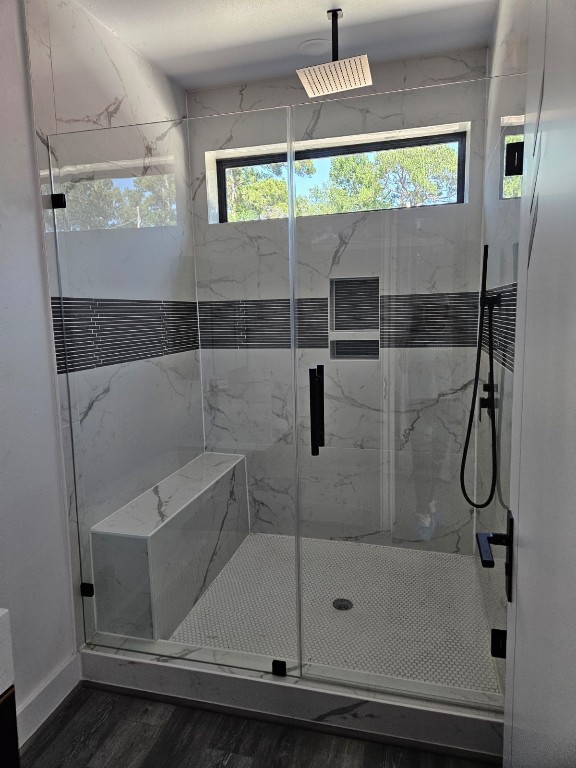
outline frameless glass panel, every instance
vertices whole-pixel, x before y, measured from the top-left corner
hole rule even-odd
[[[518,255],[521,205],[520,196],[532,192],[523,188],[523,175],[504,177],[504,157],[506,144],[523,140],[526,90],[526,77],[495,77],[491,82],[490,108],[487,121],[486,164],[484,187],[484,241],[489,248],[487,278],[488,297],[496,297],[499,303],[493,309],[493,346],[495,393],[497,403],[496,424],[497,479],[494,497],[489,505],[476,513],[476,531],[481,532],[506,532],[508,509],[510,505],[510,477],[512,410]],[[495,567],[490,569],[479,568],[483,596],[490,627],[499,630],[506,630],[507,602],[505,590],[505,548],[493,547]],[[477,448],[476,457],[475,498],[482,502],[488,498],[492,479],[491,432],[490,419],[483,418],[475,424]],[[481,385],[488,384],[489,362],[488,330],[486,321],[483,337],[481,364]],[[505,663],[503,659],[495,659],[501,689],[505,684]]]
[[[296,218],[298,357],[298,448],[303,674],[312,677],[496,709],[502,707],[501,687],[490,652],[490,637],[474,550],[475,515],[461,494],[459,476],[474,368],[482,239],[486,80],[384,95],[343,99],[293,108],[294,148],[309,140],[334,145],[344,137],[397,141],[438,134],[465,134],[466,155],[457,170],[464,182],[460,202],[443,206],[426,204],[427,193],[443,198],[454,181],[454,160],[447,142],[431,166],[418,157],[397,158],[394,174],[372,167],[359,155],[351,165],[332,163],[328,177],[334,191],[349,189],[352,198],[388,187],[391,191],[382,209]],[[324,366],[323,421],[310,390],[318,386],[318,365]],[[393,203],[405,193],[412,202],[401,209]],[[474,482],[474,445],[467,477]],[[315,336],[311,345],[306,332],[314,320]],[[295,199],[303,187],[295,176]]]
[[[62,296],[54,298],[54,318],[61,391],[69,391],[69,466],[73,471],[85,596],[86,640],[97,644],[272,672],[273,659],[297,674],[293,480],[293,431],[291,335],[287,221],[251,222],[245,225],[211,223],[214,160],[222,148],[273,143],[287,153],[287,110],[266,113],[129,127],[55,136],[51,141],[54,192],[65,192],[68,206],[55,212]],[[275,600],[263,601],[271,572],[280,579]]]

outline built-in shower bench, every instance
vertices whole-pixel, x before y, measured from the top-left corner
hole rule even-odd
[[[198,598],[220,572],[248,533],[248,511],[245,456],[214,453],[204,453],[90,529],[98,632],[166,640],[189,613]]]

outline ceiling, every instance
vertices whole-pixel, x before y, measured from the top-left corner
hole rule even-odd
[[[330,54],[302,55],[299,45],[309,39],[324,38],[329,48],[330,26],[326,11],[333,7],[342,7],[344,16],[340,23],[340,58],[367,53],[372,61],[383,61],[488,44],[499,0],[338,0],[333,4],[328,0],[205,0],[80,0],[80,5],[146,58],[188,90],[294,74],[295,69],[330,60]]]

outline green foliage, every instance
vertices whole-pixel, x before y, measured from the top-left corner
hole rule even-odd
[[[330,158],[330,167],[327,181],[296,196],[296,214],[300,216],[429,205],[456,201],[458,160],[457,143],[408,147],[378,152],[343,155]],[[228,221],[240,221],[287,217],[288,213],[288,200],[286,163],[271,164],[227,169]],[[317,170],[312,160],[296,161],[295,174],[301,177],[312,177]]]
[[[522,190],[522,176],[510,176],[508,177],[504,176],[503,181],[502,197],[506,199],[511,198],[517,198],[521,196]],[[505,145],[525,140],[524,139],[524,134],[509,134],[505,135]]]
[[[126,212],[128,216],[136,211],[140,218],[140,226],[146,227],[151,226],[168,226],[176,224],[176,187],[174,174],[166,174],[164,175],[151,175],[136,177],[133,181],[133,188],[127,188],[124,193],[124,198],[128,209]]]
[[[90,179],[62,184],[62,190],[66,195],[67,207],[58,213],[58,222],[60,231],[78,231],[159,226],[172,226],[176,224],[176,191],[174,174],[156,175],[133,178],[131,186],[124,188],[117,186],[112,178]]]
[[[230,168],[226,169],[226,190],[229,221],[240,221],[279,218],[287,217],[288,213],[288,206],[287,185],[285,175],[286,165],[278,162],[265,165]]]
[[[234,222],[288,217],[288,206],[287,163],[270,163],[226,169],[226,185],[228,221]],[[295,161],[294,168],[295,174],[300,177],[313,176],[316,169],[312,160]]]

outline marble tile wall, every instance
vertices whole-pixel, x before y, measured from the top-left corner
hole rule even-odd
[[[381,93],[469,80],[484,76],[486,72],[486,48],[477,48],[383,63],[375,62],[370,65],[374,85],[362,91],[362,95],[373,93]],[[290,77],[233,85],[226,87],[189,92],[187,96],[189,117],[197,117],[301,104],[310,101],[295,73]]]
[[[297,386],[301,520],[304,534],[329,538],[371,539],[470,554],[472,550],[472,518],[459,499],[458,472],[473,361],[466,348],[381,350],[381,361],[330,361],[328,348],[298,350]],[[480,239],[486,82],[479,80],[428,90],[297,107],[293,116],[295,141],[453,123],[471,123],[467,204],[416,210],[376,211],[296,219],[297,296],[328,299],[332,277],[379,277],[381,294],[462,292],[478,290],[478,252]],[[203,348],[202,353],[207,449],[240,452],[247,456],[252,531],[294,533],[293,437],[295,430],[290,352],[281,350],[228,350]],[[245,112],[190,121],[195,233],[199,301],[289,298],[289,234],[285,220],[209,224],[203,152],[286,142],[286,111],[280,108],[256,113]],[[321,363],[326,367],[326,445],[319,457],[309,458],[308,368]],[[217,103],[222,112],[233,112],[228,89]],[[266,106],[276,85],[261,89]],[[241,99],[240,107],[255,106]]]
[[[182,89],[90,15],[74,0],[26,0],[25,4],[35,117],[38,131],[43,139],[51,134],[177,119],[186,116],[185,97]]]
[[[348,376],[345,400],[356,403],[356,409],[326,415],[327,431],[347,435],[357,457],[353,463],[347,456],[341,470],[345,478],[348,465],[356,467],[355,488],[368,489],[367,477],[376,478],[380,491],[380,511],[364,503],[359,516],[350,504],[350,514],[341,516],[348,520],[349,530],[337,529],[330,536],[357,538],[380,531],[379,539],[396,545],[468,554],[472,552],[472,519],[461,499],[458,478],[473,361],[468,348],[421,348],[381,350],[381,363],[356,362]],[[468,201],[466,205],[303,218],[297,221],[298,289],[302,296],[315,291],[327,294],[329,278],[378,275],[382,295],[474,291],[478,284],[478,245],[480,236],[485,99],[484,81],[427,90],[301,107],[296,110],[295,139],[338,135],[470,121]],[[334,517],[327,476],[322,486],[315,484],[318,499],[325,493],[324,518]],[[323,461],[337,467],[338,458],[329,445]],[[306,406],[300,409],[300,424],[306,428]],[[344,361],[330,361],[340,373],[344,368]],[[370,454],[380,452],[382,458],[375,466]],[[299,375],[305,389],[305,376]]]

